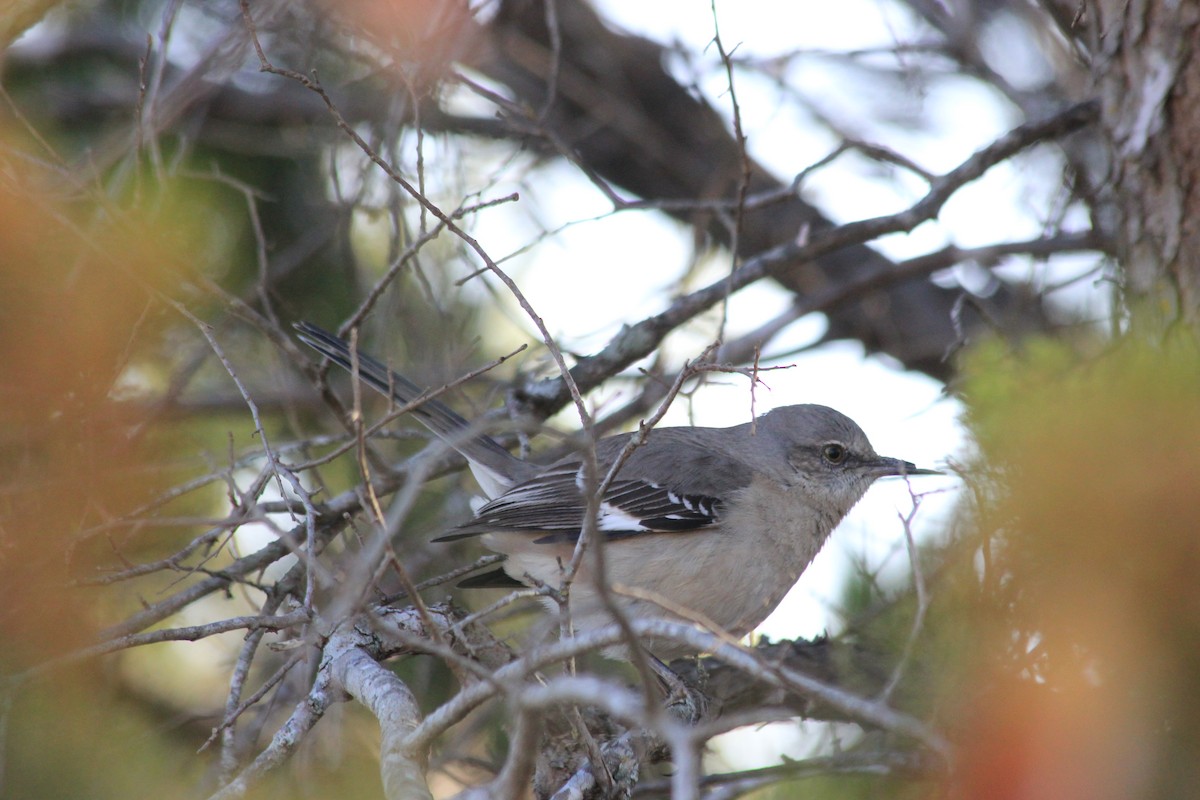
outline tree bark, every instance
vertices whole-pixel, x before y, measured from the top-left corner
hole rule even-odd
[[[1162,0],[1100,0],[1092,24],[1098,45],[1094,68],[1103,105],[1102,122],[1108,134],[1112,152],[1111,201],[1116,222],[1117,252],[1122,264],[1126,291],[1136,316],[1142,313],[1158,324],[1200,322],[1200,45],[1200,4]]]

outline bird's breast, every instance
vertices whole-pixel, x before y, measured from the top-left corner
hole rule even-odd
[[[807,503],[803,491],[764,481],[758,481],[726,498],[721,523],[692,531],[639,535],[605,542],[608,579],[618,597],[626,587],[643,599],[624,598],[625,611],[635,617],[673,617],[715,625],[739,638],[755,628],[774,610],[822,546],[837,520]],[[518,580],[529,576],[555,587],[561,583],[561,565],[569,562],[573,547],[568,543],[536,544],[530,533],[488,533],[483,541],[490,548],[508,555],[506,571]],[[571,589],[571,610],[577,630],[588,630],[611,622],[594,588],[589,558],[585,558]],[[667,644],[652,648],[663,659],[683,654]],[[661,604],[644,598],[661,598]]]

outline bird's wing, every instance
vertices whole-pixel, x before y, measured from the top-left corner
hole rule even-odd
[[[675,441],[672,449],[652,448],[640,458],[631,458],[608,488],[600,502],[596,528],[610,540],[651,533],[679,533],[699,530],[719,523],[727,493],[748,484],[752,476],[744,463]],[[536,477],[517,486],[479,509],[474,519],[438,541],[464,538],[492,531],[520,531],[538,535],[536,543],[575,541],[580,535],[586,511],[582,462],[575,459],[554,465]],[[701,474],[720,476],[720,485],[698,482],[690,477],[698,473],[693,467],[703,460],[705,468]],[[671,464],[662,463],[662,457],[669,454]]]

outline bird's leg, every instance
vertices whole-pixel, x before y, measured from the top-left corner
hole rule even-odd
[[[664,704],[667,711],[690,725],[698,723],[707,713],[708,699],[702,692],[689,686],[665,663],[652,654],[647,653],[650,667],[654,673],[664,697]]]

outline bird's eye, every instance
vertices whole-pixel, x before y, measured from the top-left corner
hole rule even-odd
[[[846,450],[842,445],[834,443],[830,443],[822,446],[822,454],[825,460],[832,464],[839,464],[844,461],[846,454]]]

